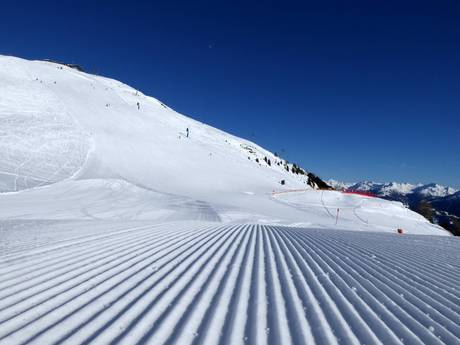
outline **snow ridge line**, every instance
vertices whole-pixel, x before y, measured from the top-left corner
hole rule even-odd
[[[258,225],[208,225],[166,224],[159,226],[133,228],[97,238],[88,234],[88,241],[81,237],[75,239],[75,245],[56,246],[35,255],[15,253],[15,261],[0,259],[0,344],[111,344],[128,342],[132,344],[320,344],[451,344],[460,342],[460,275],[445,268],[446,262],[441,259],[458,257],[460,241],[450,241],[447,247],[443,239],[426,236],[410,236]]]

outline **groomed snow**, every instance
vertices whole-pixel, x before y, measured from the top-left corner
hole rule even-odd
[[[404,235],[255,225],[217,225],[213,223],[173,223],[153,225],[149,222],[125,222],[123,228],[117,222],[73,221],[51,221],[33,226],[33,222],[12,221],[6,226],[17,230],[2,233],[2,255],[0,262],[0,344],[176,344],[458,344],[460,337],[460,242],[449,237]],[[15,245],[20,240],[22,247]]]

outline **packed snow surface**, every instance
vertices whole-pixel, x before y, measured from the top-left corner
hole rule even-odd
[[[70,221],[12,221],[2,224],[2,255],[0,262],[0,344],[207,344],[458,344],[460,339],[460,241],[455,241],[450,237],[406,235],[257,225],[219,225],[215,223],[170,223],[153,225],[148,222]]]

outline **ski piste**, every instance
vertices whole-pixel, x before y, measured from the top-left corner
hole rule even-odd
[[[71,67],[47,61],[30,61],[0,55],[0,299],[0,344],[316,344],[454,344],[460,341],[459,241],[448,233],[398,202],[322,189],[309,181],[308,172],[256,144],[181,115],[157,100],[118,81],[85,73]]]

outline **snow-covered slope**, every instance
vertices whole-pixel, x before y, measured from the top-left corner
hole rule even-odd
[[[356,183],[349,183],[332,180],[328,180],[329,185],[338,190],[365,192],[392,201],[398,201],[403,203],[413,210],[421,213],[430,218],[433,223],[439,224],[452,233],[458,235],[460,230],[460,201],[459,192],[454,188],[433,183],[429,184],[422,184],[398,183],[394,182],[388,183],[379,183],[367,181]]]
[[[268,185],[275,185],[281,179],[288,179],[288,185],[296,186],[303,185],[303,181],[284,171],[283,167],[274,163],[279,160],[269,152],[252,143],[235,137],[181,115],[168,108],[158,101],[114,80],[83,73],[55,63],[39,61],[32,62],[10,57],[0,57],[0,80],[2,132],[0,178],[4,191],[12,191],[59,181],[76,174],[85,178],[121,178],[146,187],[174,192],[199,194],[204,190],[225,191],[257,186],[266,189]],[[270,168],[263,159],[266,155],[273,163]],[[190,138],[186,138],[186,128],[190,129]]]
[[[0,219],[108,219],[195,220],[199,219],[226,222],[246,222],[291,224],[364,230],[380,229],[393,232],[403,226],[408,233],[446,234],[398,204],[381,201],[374,205],[362,198],[343,195],[337,199],[335,192],[321,192],[322,203],[317,202],[320,194],[309,186],[307,175],[292,173],[292,165],[286,166],[286,162],[256,144],[229,134],[177,113],[159,101],[115,80],[84,73],[60,64],[43,61],[29,61],[12,57],[0,56],[0,187],[5,193],[0,196]],[[343,209],[343,217],[339,223],[329,216],[328,208]],[[308,206],[300,204],[298,192],[280,195],[272,193],[281,190],[302,192]],[[357,215],[368,206],[372,215],[364,223]],[[347,210],[353,210],[354,216],[346,218]]]

